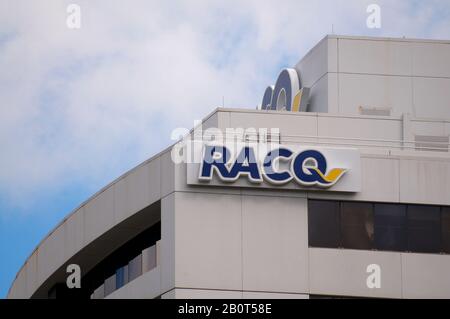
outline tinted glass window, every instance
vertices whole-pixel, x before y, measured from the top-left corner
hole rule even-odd
[[[373,205],[366,203],[357,203],[343,202],[341,205],[341,239],[343,248],[356,249],[372,249],[373,247],[374,230],[373,217]]]
[[[142,251],[142,272],[144,273],[151,270],[156,267],[156,245],[154,245]]]
[[[125,266],[120,268],[116,271],[116,289],[118,289],[127,284],[128,280],[128,265]]]
[[[104,287],[104,292],[105,296],[109,295],[110,294],[116,290],[116,275],[114,274],[105,280]]]
[[[408,217],[408,250],[412,252],[436,253],[440,252],[440,239],[441,235],[440,216],[440,207],[413,205],[408,205],[408,209],[407,213]]]
[[[375,249],[379,250],[394,251],[405,251],[407,247],[406,242],[406,205],[390,204],[374,204],[374,220],[375,242]]]
[[[339,247],[339,203],[331,201],[322,201],[308,200],[308,207],[309,245],[313,247],[335,248]]]
[[[129,262],[128,267],[128,281],[130,282],[141,275],[142,275],[142,254],[139,255]]]
[[[445,253],[450,254],[450,207],[419,205],[331,201],[308,200],[309,216],[309,245],[313,247],[336,248],[371,250],[425,253]]]
[[[443,207],[442,210],[441,220],[442,238],[442,251],[446,253],[450,253],[450,207]]]

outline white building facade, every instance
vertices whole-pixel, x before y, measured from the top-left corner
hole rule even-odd
[[[296,177],[309,168],[304,162],[284,169],[293,179],[282,183],[270,183],[265,176],[259,181],[250,179],[250,173],[239,175],[233,181],[221,179],[219,169],[212,169],[212,179],[201,179],[200,165],[173,162],[172,147],[158,154],[105,187],[63,220],[38,246],[19,271],[9,291],[8,298],[85,297],[90,298],[281,298],[362,297],[401,298],[450,298],[450,169],[449,140],[450,128],[450,41],[444,41],[326,36],[294,68],[301,87],[308,89],[309,99],[301,104],[304,112],[280,110],[217,109],[202,121],[201,129],[217,128],[224,133],[228,129],[276,130],[276,134],[243,135],[239,142],[260,145],[268,139],[279,147],[286,147],[299,154],[306,150],[318,150],[327,157],[329,167],[321,172],[329,177],[333,168],[343,168],[343,172],[337,172],[332,185],[308,184]],[[67,268],[72,263],[81,267],[81,289],[66,288]],[[266,168],[261,162],[259,167],[263,176]]]

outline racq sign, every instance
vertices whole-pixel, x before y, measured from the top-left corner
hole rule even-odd
[[[196,143],[194,150],[197,154],[197,162],[187,164],[187,181],[189,185],[199,185],[241,187],[325,190],[348,192],[359,192],[361,188],[361,180],[360,155],[357,149],[310,147],[306,146],[252,143],[227,144],[214,142]]]

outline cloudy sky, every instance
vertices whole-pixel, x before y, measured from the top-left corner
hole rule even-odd
[[[320,39],[333,31],[338,34],[450,39],[450,0],[379,0],[286,1],[282,0],[216,1],[90,0],[52,1],[0,0],[0,297],[5,296],[16,272],[39,241],[68,213],[104,185],[170,144],[170,132],[177,127],[192,127],[194,120],[201,119],[224,101],[226,107],[254,108],[260,102],[265,87],[274,82],[281,68],[292,66]],[[381,6],[382,29],[367,29],[367,5],[377,3]],[[81,29],[67,28],[67,8],[73,2],[81,7]]]

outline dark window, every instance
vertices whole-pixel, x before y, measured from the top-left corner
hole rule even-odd
[[[450,207],[443,207],[442,210],[441,224],[442,234],[442,251],[446,253],[450,253]]]
[[[412,252],[431,253],[436,253],[440,252],[440,239],[441,235],[440,216],[440,207],[413,205],[408,205],[408,250]]]
[[[312,247],[316,247],[335,248],[339,247],[339,203],[331,201],[324,201],[308,200],[308,207],[309,215],[308,213],[309,235],[309,245]]]
[[[374,230],[373,217],[373,205],[368,203],[346,202],[341,203],[341,235],[342,247],[352,249],[372,249],[373,247]]]
[[[109,276],[116,274],[116,279],[115,284],[117,289],[128,283],[129,272],[128,263],[139,254],[147,247],[155,245],[156,242],[161,239],[161,222],[157,222],[157,223],[143,231],[135,237],[128,241],[104,259],[86,274],[81,281],[82,289],[71,289],[83,291],[86,298],[89,298],[94,291],[102,285]]]
[[[402,204],[332,201],[308,200],[308,207],[309,245],[313,247],[354,249],[363,250],[371,250],[424,253],[445,253],[450,254],[450,207],[445,207],[426,205],[412,205]]]
[[[116,270],[116,289],[118,289],[127,284],[128,280],[128,265],[126,265]]]
[[[406,205],[390,204],[374,204],[374,221],[375,243],[375,249],[389,251],[405,251],[407,246],[406,243]]]
[[[128,264],[128,280],[129,282],[142,275],[142,254],[139,254],[138,256],[131,260]]]

